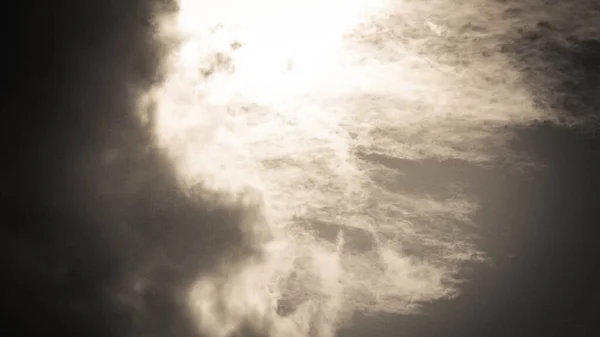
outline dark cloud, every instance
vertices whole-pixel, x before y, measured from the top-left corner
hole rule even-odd
[[[174,0],[91,1],[26,1],[12,4],[5,16],[17,17],[16,23],[2,22],[9,59],[4,64],[2,136],[7,152],[3,169],[2,203],[5,208],[0,256],[2,260],[2,328],[12,336],[181,336],[194,336],[195,330],[186,308],[184,292],[195,277],[213,267],[222,252],[252,256],[251,245],[239,227],[246,212],[238,208],[208,208],[202,199],[187,196],[177,186],[171,164],[154,145],[150,130],[140,124],[134,114],[139,94],[162,80],[161,60],[169,48],[155,38],[155,17],[175,9]]]
[[[502,51],[510,55],[526,77],[530,89],[540,104],[562,114],[563,118],[571,123],[570,119],[584,120],[588,130],[598,128],[600,102],[596,89],[600,84],[600,67],[597,61],[600,50],[600,24],[597,19],[600,14],[600,8],[595,1],[581,1],[571,5],[547,4],[539,9],[550,12],[564,10],[560,13],[546,16],[548,20],[542,20],[514,29],[516,38],[502,46]],[[514,15],[528,15],[516,13]]]

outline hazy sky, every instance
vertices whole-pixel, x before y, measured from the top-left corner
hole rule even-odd
[[[598,329],[593,323],[600,292],[593,277],[600,251],[595,247],[600,185],[600,140],[596,134],[600,100],[600,7],[590,0],[571,5],[558,1],[322,1],[286,2],[182,1],[180,8],[168,1],[65,1],[58,2],[24,1],[11,7],[2,23],[5,47],[2,138],[7,152],[1,202],[6,208],[1,239],[3,326],[15,336],[223,336],[234,331],[240,336],[440,336],[592,336]]]

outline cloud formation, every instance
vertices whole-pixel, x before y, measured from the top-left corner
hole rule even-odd
[[[331,336],[355,312],[415,313],[421,304],[454,296],[462,263],[485,260],[485,255],[474,243],[472,219],[478,208],[477,200],[461,192],[460,185],[450,197],[404,191],[397,179],[404,173],[388,163],[400,160],[457,159],[481,166],[509,160],[515,167],[523,164],[505,146],[511,138],[510,128],[532,125],[541,121],[556,123],[582,121],[540,101],[531,88],[527,73],[507,49],[528,26],[556,15],[533,4],[485,2],[412,1],[344,2],[344,11],[338,2],[227,2],[217,5],[203,1],[182,0],[179,13],[162,28],[183,40],[169,59],[167,80],[148,95],[156,104],[156,139],[175,164],[182,188],[193,188],[196,184],[225,194],[221,202],[242,204],[248,191],[260,206],[261,220],[249,225],[271,239],[256,242],[262,249],[261,258],[252,263],[225,262],[220,273],[198,279],[190,297],[200,330],[212,336],[227,336],[248,323],[268,335],[305,336]]]
[[[520,2],[382,1],[222,2],[220,6],[208,1],[114,1],[67,2],[29,10],[26,21],[12,30],[23,32],[33,41],[16,59],[7,111],[25,118],[3,126],[3,136],[14,135],[23,148],[8,167],[3,202],[15,218],[2,242],[7,277],[2,288],[15,325],[24,335],[175,336],[332,336],[355,312],[413,314],[425,303],[456,296],[462,263],[485,260],[485,253],[475,243],[473,217],[480,205],[461,185],[443,186],[452,193],[439,194],[433,187],[409,186],[410,172],[399,169],[397,163],[452,159],[485,166],[507,158],[516,166],[515,157],[506,149],[511,127],[587,120],[588,114],[569,116],[550,102],[550,88],[579,95],[583,90],[546,85],[556,80],[543,60],[539,39],[529,44],[527,33],[550,34],[562,51],[592,47],[598,30],[569,25],[555,12],[582,11],[574,5],[554,9]],[[573,32],[571,40],[549,33],[546,26]]]

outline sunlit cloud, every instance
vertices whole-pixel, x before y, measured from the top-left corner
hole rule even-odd
[[[249,226],[264,235],[255,236],[263,254],[255,259],[239,261],[224,259],[219,269],[200,277],[190,292],[190,306],[200,330],[210,336],[225,337],[247,325],[272,336],[330,336],[356,312],[415,313],[423,303],[455,296],[462,262],[485,260],[485,254],[474,243],[468,226],[479,206],[476,199],[461,195],[448,199],[406,192],[394,180],[403,173],[383,165],[372,156],[418,160],[430,158],[464,160],[474,164],[487,163],[502,154],[507,135],[504,126],[528,124],[553,117],[550,112],[537,107],[523,82],[523,75],[496,46],[509,34],[510,20],[489,20],[505,10],[483,2],[362,0],[286,1],[225,1],[181,0],[178,17],[166,21],[162,31],[182,41],[168,59],[169,74],[163,84],[147,95],[156,103],[155,132],[158,141],[176,165],[182,188],[192,191],[195,185],[225,195],[214,203],[229,203],[261,210]],[[410,253],[408,246],[422,247],[418,254]]]

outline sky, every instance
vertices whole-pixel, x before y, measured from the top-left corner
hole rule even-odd
[[[8,4],[6,14],[18,20],[2,20],[5,50],[2,135],[6,150],[2,196],[4,212],[1,240],[3,329],[16,336],[266,336],[593,336],[599,330],[593,322],[600,292],[593,274],[600,252],[596,247],[600,180],[599,95],[600,9],[592,0],[568,4],[557,1],[288,1],[70,1],[31,1]]]

